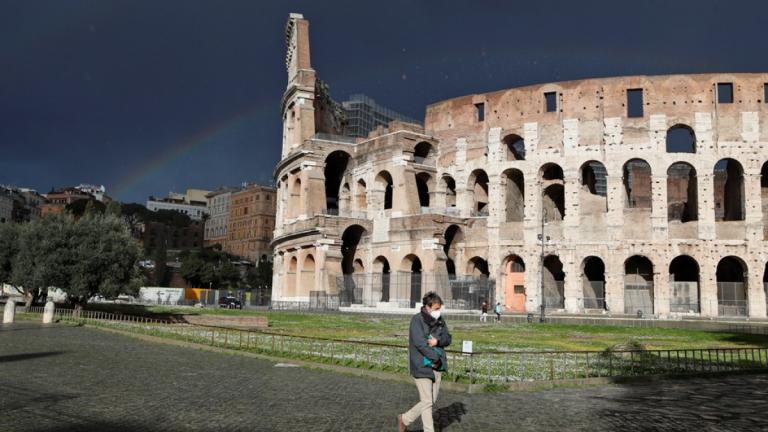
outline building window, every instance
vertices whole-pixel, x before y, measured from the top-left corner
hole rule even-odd
[[[546,112],[556,112],[557,110],[557,96],[556,92],[546,92],[545,94],[544,92],[545,102],[545,106]]]
[[[484,121],[485,112],[484,107],[484,103],[476,103],[475,106],[477,114],[477,121],[481,122]]]
[[[733,103],[733,83],[718,83],[717,85],[718,99],[718,103]]]
[[[627,117],[634,118],[639,118],[644,116],[643,109],[643,89],[627,89]]]

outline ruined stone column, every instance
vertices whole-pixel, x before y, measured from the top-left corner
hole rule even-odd
[[[55,306],[53,301],[47,301],[45,307],[43,317],[43,324],[49,324],[53,322],[54,314],[55,310]]]
[[[563,261],[563,265],[565,274],[564,295],[564,305],[567,312],[572,313],[578,313],[583,311],[583,294],[582,281],[580,275],[580,263],[575,261],[575,251],[571,246],[560,256]]]
[[[757,260],[752,260],[749,262],[748,287],[747,297],[748,305],[748,316],[751,318],[766,318],[766,299],[763,280],[764,265]]]
[[[15,301],[11,300],[8,300],[5,306],[4,313],[3,324],[9,323],[13,323],[15,320]]]

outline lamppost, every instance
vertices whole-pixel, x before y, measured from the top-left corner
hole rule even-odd
[[[540,298],[540,322],[545,322],[545,312],[544,283],[543,272],[544,274],[545,246],[545,242],[549,240],[549,236],[544,235],[545,222],[547,213],[543,202],[543,195],[542,193],[541,216],[541,231],[537,238],[539,239],[541,248],[540,257],[539,276]]]

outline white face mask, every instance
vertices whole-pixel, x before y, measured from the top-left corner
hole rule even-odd
[[[435,310],[437,311],[431,311],[430,314],[434,319],[439,319],[441,315],[441,311],[439,310]]]

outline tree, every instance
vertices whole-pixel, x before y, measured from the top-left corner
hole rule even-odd
[[[66,214],[50,215],[37,222],[22,225],[18,238],[19,249],[12,262],[12,269],[11,282],[25,296],[26,308],[31,307],[32,303],[47,292],[48,286],[64,287],[69,282],[70,272],[76,260],[72,251],[72,233],[75,222],[72,215]]]
[[[272,283],[272,278],[273,266],[271,261],[265,258],[261,258],[254,268],[249,269],[246,275],[246,281],[251,289],[271,289]]]
[[[169,283],[168,278],[169,274],[167,268],[167,251],[164,242],[160,242],[160,246],[155,249],[153,259],[154,257],[154,285],[160,287],[165,287]]]
[[[223,286],[229,289],[239,289],[241,282],[241,276],[239,271],[231,262],[227,260],[221,265],[218,276],[220,281]]]
[[[12,223],[0,223],[0,284],[5,283],[11,283],[13,264],[14,257],[19,253],[19,236],[21,225]]]
[[[121,204],[117,201],[111,201],[106,205],[105,214],[116,216],[122,216],[122,211]]]
[[[110,298],[116,297],[120,294],[135,294],[144,281],[137,263],[141,257],[141,249],[138,243],[131,237],[129,229],[121,217],[113,215],[93,215],[84,217],[72,226],[69,251],[74,259],[69,272],[69,280],[61,287],[67,294],[70,301],[79,309],[87,303],[88,299],[97,294]]]
[[[189,254],[183,258],[179,272],[182,278],[194,287],[201,287],[203,282],[202,278],[203,272],[203,268],[206,263],[196,254]],[[208,286],[207,282],[205,286]]]
[[[86,214],[103,213],[105,209],[105,205],[103,203],[96,201],[92,199],[80,199],[65,206],[65,212],[72,214],[76,218],[82,217]]]

